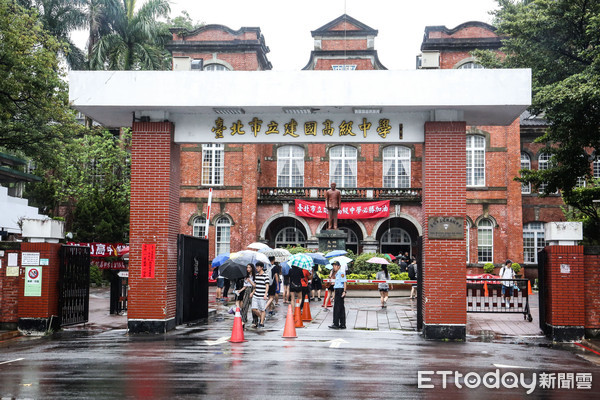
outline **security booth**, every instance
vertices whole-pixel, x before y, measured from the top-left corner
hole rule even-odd
[[[107,126],[132,126],[131,218],[128,321],[130,332],[166,332],[177,325],[177,272],[178,236],[181,232],[180,210],[181,144],[204,143],[240,144],[243,152],[243,161],[233,172],[242,176],[241,192],[248,195],[241,206],[250,208],[259,178],[256,143],[352,143],[418,143],[423,144],[422,199],[419,227],[422,231],[422,332],[426,338],[466,339],[465,261],[467,252],[465,237],[466,193],[465,167],[467,158],[465,146],[467,125],[510,125],[531,103],[531,74],[529,70],[477,70],[310,72],[264,71],[202,74],[195,72],[94,72],[74,71],[70,73],[70,101],[76,109]],[[249,236],[257,235],[256,216],[248,209],[241,220]],[[452,230],[447,232],[439,221],[447,221]],[[202,261],[208,266],[208,254]]]

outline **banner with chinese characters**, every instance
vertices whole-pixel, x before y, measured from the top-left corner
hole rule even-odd
[[[117,257],[120,251],[127,247],[127,244],[119,243],[100,243],[96,242],[88,243],[82,243],[68,242],[67,245],[82,246],[90,247],[90,257]]]
[[[338,219],[360,219],[381,218],[389,216],[389,200],[384,201],[358,202],[346,203],[342,202],[338,212]],[[317,201],[295,200],[295,214],[298,216],[313,218],[326,219],[328,216],[324,201]]]

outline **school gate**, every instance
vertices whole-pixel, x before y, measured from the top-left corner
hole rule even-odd
[[[466,339],[465,261],[467,252],[465,237],[466,191],[466,125],[509,125],[529,106],[531,99],[531,71],[527,70],[456,69],[452,70],[330,72],[326,71],[265,71],[217,73],[210,74],[181,71],[157,72],[72,71],[69,77],[71,102],[74,108],[106,126],[132,128],[132,163],[128,325],[130,332],[166,332],[176,326],[177,246],[179,233],[180,145],[190,143],[254,144],[259,143],[346,143],[424,144],[421,225],[423,234],[422,331],[426,338]],[[257,156],[249,145],[239,171],[244,175],[242,190],[254,190],[251,181],[257,179]]]

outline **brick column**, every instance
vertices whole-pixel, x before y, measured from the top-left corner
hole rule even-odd
[[[428,223],[430,217],[463,217],[463,223],[466,213],[466,126],[464,122],[427,122],[425,126],[423,204],[424,226],[423,247],[423,332],[425,339],[466,339],[466,284],[465,280],[466,246],[464,231],[462,239],[430,239]]]
[[[540,283],[547,287],[546,310],[546,333],[555,341],[567,341],[580,340],[584,337],[585,315],[586,311],[584,250],[584,246],[546,246],[547,260],[545,268],[545,282]]]
[[[128,326],[131,333],[145,332],[160,333],[175,328],[177,253],[177,236],[179,232],[179,184],[180,180],[179,157],[179,146],[173,142],[174,127],[171,122],[137,122],[133,124],[132,149],[130,223],[130,250],[128,306]],[[156,245],[154,278],[142,278],[142,244]]]
[[[259,180],[258,169],[258,158],[257,145],[253,144],[243,145],[243,164],[242,169],[243,173],[242,184],[242,200],[240,237],[241,237],[240,249],[245,249],[248,244],[257,240],[257,222],[256,210],[258,209],[257,196],[258,178]]]

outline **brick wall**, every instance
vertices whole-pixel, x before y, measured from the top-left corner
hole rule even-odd
[[[8,263],[8,253],[14,253],[18,254],[20,259],[20,250],[4,250],[4,257],[0,257],[2,267],[0,270],[0,325],[5,324],[16,324],[18,321],[18,304],[20,276],[11,277],[6,275],[6,271]]]
[[[179,217],[180,155],[179,146],[173,143],[173,125],[169,122],[137,122],[133,123],[130,219],[130,237],[131,259],[129,269],[129,292],[128,317],[130,321],[136,319],[164,321],[173,318],[175,314],[177,255],[177,237],[179,233],[180,221]],[[141,262],[142,244],[156,244],[155,278],[141,278]]]
[[[548,290],[548,298],[546,304],[546,321],[548,325],[559,327],[583,327],[585,323],[585,267],[583,253],[583,246],[549,246],[545,248],[547,253],[546,278],[545,284]],[[570,272],[566,273],[563,267],[561,271],[561,265],[569,265]]]
[[[585,253],[585,273],[584,277],[585,299],[585,329],[600,330],[600,256],[599,252],[600,248],[596,247],[588,253],[587,247],[584,251]]]
[[[466,325],[466,311],[464,287],[464,274],[466,250],[465,240],[439,240],[429,239],[427,219],[431,216],[463,216],[466,212],[466,179],[464,170],[466,161],[465,133],[466,127],[464,123],[438,122],[426,122],[425,129],[423,206],[424,216],[422,224],[424,228],[423,253],[424,321],[425,325]]]

